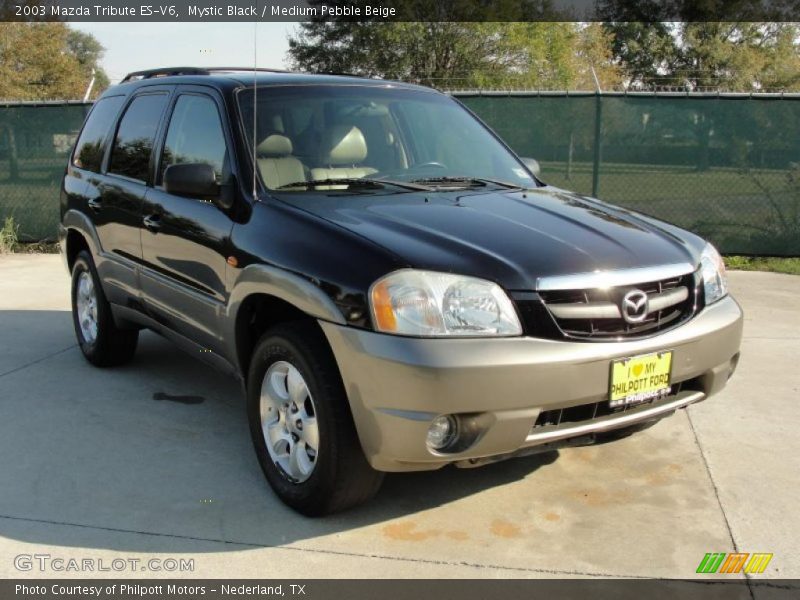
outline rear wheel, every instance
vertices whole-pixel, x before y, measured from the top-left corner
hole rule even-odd
[[[82,352],[88,361],[96,366],[105,367],[124,364],[133,358],[138,340],[138,330],[124,329],[118,328],[114,322],[110,306],[104,295],[91,255],[85,250],[78,253],[72,269],[72,279],[71,294],[73,322],[77,339]]]
[[[282,501],[299,512],[309,516],[318,516],[343,510],[369,500],[379,489],[383,475],[370,467],[360,446],[347,399],[335,361],[325,339],[314,323],[298,322],[279,326],[267,332],[256,346],[249,369],[247,392],[249,425],[256,453],[264,475]]]

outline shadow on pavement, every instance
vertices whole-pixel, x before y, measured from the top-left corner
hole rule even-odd
[[[220,551],[220,542],[234,542],[223,549],[242,550],[241,544],[268,546],[288,544],[328,535],[340,535],[396,518],[407,517],[518,481],[558,458],[556,451],[467,470],[448,468],[434,472],[388,475],[378,496],[369,504],[325,519],[307,519],[284,507],[273,495],[259,469],[249,439],[240,384],[212,370],[154,334],[143,332],[135,361],[125,367],[103,370],[89,366],[75,346],[69,311],[0,311],[0,430],[0,536],[38,544],[110,549],[121,551],[182,552]],[[469,528],[468,522],[446,524],[455,528]]]

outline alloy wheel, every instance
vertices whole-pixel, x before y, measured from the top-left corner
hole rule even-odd
[[[318,460],[319,433],[314,402],[306,382],[297,368],[285,361],[279,361],[272,364],[267,371],[262,382],[260,397],[260,413],[263,437],[270,457],[273,462],[291,482],[300,483],[307,480],[313,472]]]

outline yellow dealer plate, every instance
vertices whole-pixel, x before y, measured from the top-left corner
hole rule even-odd
[[[669,393],[671,376],[672,360],[672,350],[616,360],[611,363],[610,388],[610,406],[615,407],[644,402],[659,398]]]

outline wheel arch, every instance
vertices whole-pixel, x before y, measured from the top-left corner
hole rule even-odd
[[[298,275],[268,265],[249,265],[238,275],[228,306],[226,338],[229,342],[228,352],[235,362],[241,376],[245,381],[254,346],[266,330],[281,323],[304,320],[316,322],[321,320],[344,324],[345,320],[341,312],[331,298],[317,286]]]
[[[78,253],[82,250],[87,250],[95,260],[101,247],[93,225],[87,216],[75,210],[69,210],[63,215],[62,224],[64,235],[64,250],[67,267],[71,271]]]
[[[67,266],[69,271],[71,272],[78,254],[81,250],[85,250],[91,253],[91,249],[83,233],[82,233],[76,229],[71,228],[67,230],[66,239],[66,245],[65,249]]]

